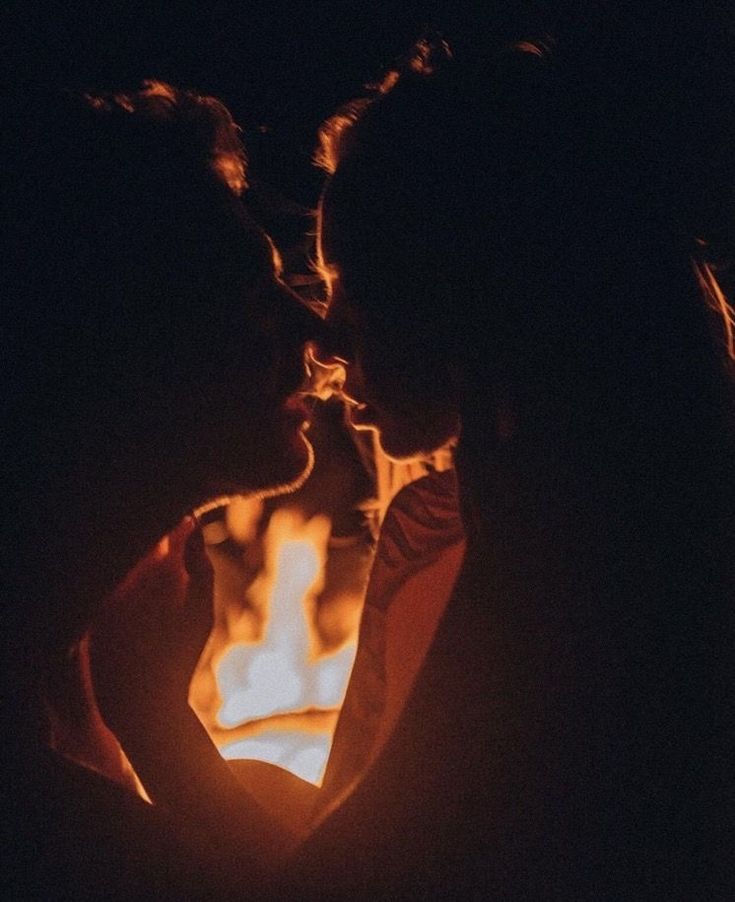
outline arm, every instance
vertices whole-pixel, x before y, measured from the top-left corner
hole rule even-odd
[[[188,518],[142,560],[112,595],[92,631],[91,656],[96,695],[103,716],[119,740],[154,803],[168,807],[192,853],[219,872],[247,876],[249,881],[278,867],[296,845],[297,837],[273,818],[242,787],[187,703],[189,680],[211,627],[212,571],[193,521]]]
[[[278,768],[258,761],[224,762],[186,702],[186,687],[211,626],[210,591],[205,586],[197,590],[193,568],[188,592],[202,596],[189,601],[188,623],[202,622],[189,660],[176,665],[188,641],[181,631],[182,612],[149,633],[159,650],[140,654],[148,672],[179,667],[181,675],[173,692],[164,689],[169,676],[161,675],[151,682],[150,702],[137,704],[129,699],[129,688],[122,686],[115,707],[129,709],[124,722],[116,725],[117,732],[151,797],[169,806],[177,816],[211,838],[217,837],[226,821],[228,836],[221,841],[223,853],[230,855],[229,867],[253,854],[261,870],[276,871],[321,820],[342,803],[387,739],[402,709],[446,601],[461,560],[463,543],[452,474],[419,481],[399,496],[386,519],[369,588],[366,613],[375,610],[379,616],[377,647],[362,627],[360,647],[322,790]],[[371,662],[385,641],[386,699],[376,697]],[[161,607],[160,599],[182,593],[160,585],[149,590],[152,606]],[[136,616],[124,645],[130,655],[142,632],[140,617]],[[127,590],[126,611],[140,607],[145,594],[139,587]],[[379,705],[378,721],[372,727],[365,722],[365,706]],[[164,653],[164,634],[170,635],[176,647]],[[240,779],[249,791],[236,784]],[[226,838],[232,841],[227,853]]]

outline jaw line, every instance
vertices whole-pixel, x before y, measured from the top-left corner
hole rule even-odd
[[[307,459],[306,466],[298,476],[291,481],[260,489],[246,492],[235,492],[231,494],[216,496],[192,509],[191,514],[197,521],[206,513],[229,504],[236,498],[245,498],[257,500],[264,500],[295,492],[302,487],[313,471],[315,460],[315,455],[313,446],[304,433],[300,433],[303,442],[307,453]]]

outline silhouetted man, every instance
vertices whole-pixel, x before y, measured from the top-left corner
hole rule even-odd
[[[136,93],[83,97],[29,91],[3,97],[3,385],[4,600],[3,722],[6,757],[3,855],[10,867],[3,889],[13,898],[140,898],[163,894],[178,898],[214,892],[211,874],[205,880],[161,812],[102,776],[54,753],[54,716],[47,703],[62,677],[77,666],[78,640],[98,606],[145,555],[176,555],[177,578],[205,592],[210,582],[207,564],[196,544],[189,547],[190,581],[181,567],[192,522],[181,518],[203,503],[232,492],[272,492],[301,484],[311,468],[312,452],[303,430],[308,412],[297,403],[287,403],[304,379],[303,346],[318,322],[280,282],[270,242],[250,218],[239,197],[245,185],[244,154],[228,111],[216,100],[151,82]],[[145,679],[134,667],[127,679]]]

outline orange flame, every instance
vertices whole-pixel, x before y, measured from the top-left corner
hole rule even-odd
[[[246,593],[256,627],[244,639],[242,625],[231,631],[210,659],[217,686],[215,711],[204,712],[208,727],[224,758],[245,758],[265,761],[281,766],[305,780],[320,785],[325,768],[337,715],[343,700],[356,650],[355,636],[335,651],[324,655],[314,621],[318,597],[324,585],[324,571],[331,528],[330,520],[322,515],[306,520],[294,508],[274,511],[264,538],[264,566]]]
[[[735,311],[729,302],[711,268],[707,263],[695,261],[693,264],[696,278],[710,307],[720,318],[723,340],[727,355],[731,360],[735,360]]]

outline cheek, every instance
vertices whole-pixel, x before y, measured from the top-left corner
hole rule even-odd
[[[430,358],[416,360],[395,342],[380,344],[371,342],[365,346],[361,361],[367,397],[379,406],[411,419],[425,417],[425,412],[448,405],[447,385],[440,375],[438,368],[433,366]]]
[[[434,408],[421,410],[415,417],[396,416],[384,411],[376,419],[376,424],[382,449],[390,457],[396,460],[421,459],[435,452],[457,437],[458,431],[458,418],[454,410]]]

